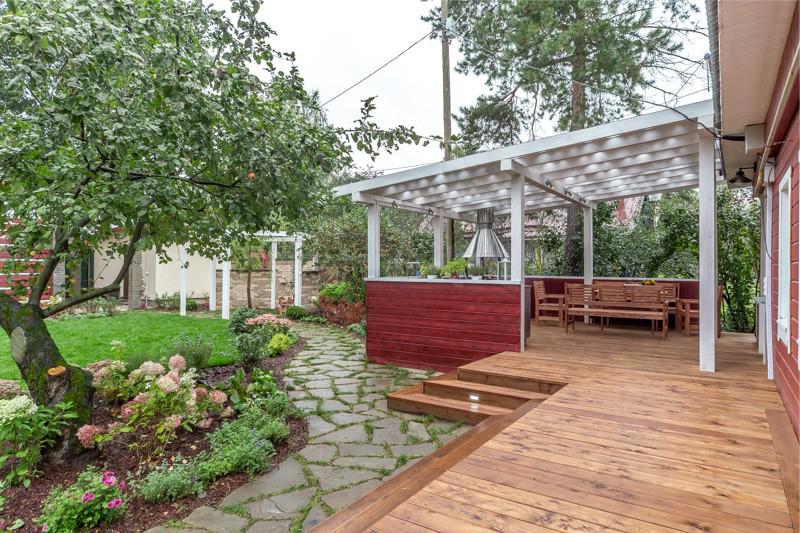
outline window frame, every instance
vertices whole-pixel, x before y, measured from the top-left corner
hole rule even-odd
[[[790,346],[789,331],[790,326],[791,302],[790,296],[791,290],[791,185],[792,169],[790,165],[778,185],[778,232],[777,261],[778,270],[777,275],[777,311],[776,315],[777,337],[787,348]]]

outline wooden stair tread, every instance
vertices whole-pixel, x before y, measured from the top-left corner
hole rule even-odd
[[[497,386],[488,384],[454,379],[436,379],[435,385],[478,392],[482,392],[513,397],[528,400],[538,399],[543,400],[550,396],[547,394],[501,386]]]
[[[484,404],[440,397],[423,393],[416,394],[407,394],[402,396],[403,400],[412,401],[422,404],[432,405],[436,405],[462,411],[474,413],[479,413],[492,416],[495,415],[502,415],[510,413],[513,410],[500,407]]]

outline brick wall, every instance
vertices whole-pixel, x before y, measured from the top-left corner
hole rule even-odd
[[[269,307],[271,298],[271,279],[269,270],[251,272],[251,291],[254,307],[265,308]],[[277,298],[292,296],[294,292],[293,261],[276,261],[277,282],[276,286]],[[247,305],[247,272],[232,270],[230,278],[231,282],[231,299],[230,307],[233,309]],[[303,277],[303,303],[308,305],[311,297],[319,295],[320,276],[318,272],[304,268]],[[221,305],[222,291],[222,271],[218,268],[216,276],[217,305]]]

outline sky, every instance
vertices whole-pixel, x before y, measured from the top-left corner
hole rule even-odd
[[[432,1],[410,0],[266,0],[258,16],[270,25],[277,34],[273,40],[274,49],[295,52],[297,65],[306,82],[307,89],[319,91],[320,102],[325,102],[402,51],[430,31],[430,25],[420,20],[434,5]],[[362,99],[376,95],[375,121],[384,128],[400,124],[414,127],[418,133],[425,135],[443,135],[441,45],[438,40],[426,39],[388,66],[344,95],[325,106],[329,121],[339,126],[349,126],[358,117]],[[381,155],[374,161],[361,153],[355,157],[357,165],[387,172],[442,160],[443,154],[438,142],[427,146],[403,146],[397,153]],[[484,79],[476,76],[458,74],[454,68],[461,56],[455,41],[450,47],[451,75],[451,107],[454,114],[462,106],[473,104],[478,96],[487,92]],[[686,42],[684,54],[693,58],[701,58],[708,48],[707,41],[697,38]],[[680,94],[688,94],[705,88],[705,79],[683,88]],[[710,98],[710,93],[704,91],[680,100],[683,104]],[[660,87],[676,89],[675,80],[663,79],[656,82]],[[228,0],[211,0],[216,7],[227,8]],[[457,123],[453,120],[453,131],[457,134]],[[656,93],[645,95],[656,98]]]

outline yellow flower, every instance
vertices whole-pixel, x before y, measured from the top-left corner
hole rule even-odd
[[[47,370],[47,374],[52,377],[60,376],[66,372],[66,368],[63,366],[57,366],[50,368]]]

